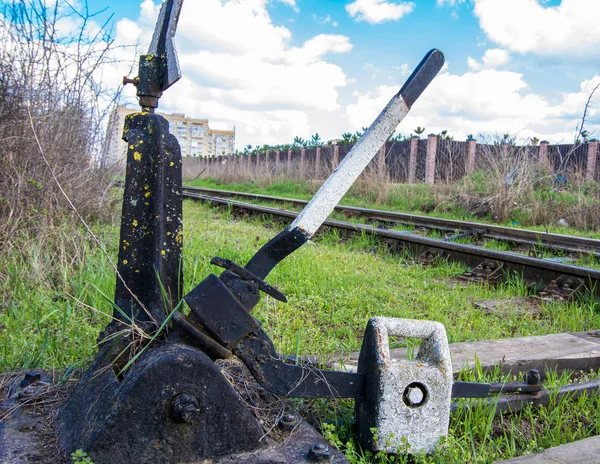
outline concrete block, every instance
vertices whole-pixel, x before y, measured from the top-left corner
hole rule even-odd
[[[359,357],[358,372],[366,375],[366,394],[364,400],[357,400],[356,408],[359,438],[362,445],[374,451],[385,451],[389,453],[406,452],[407,444],[409,453],[434,452],[441,437],[447,436],[449,423],[453,374],[447,338],[444,326],[438,322],[377,317],[369,320]],[[404,359],[391,359],[389,347],[389,336],[423,339],[414,360]]]

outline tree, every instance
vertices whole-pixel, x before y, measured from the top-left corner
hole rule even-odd
[[[302,137],[296,136],[293,141],[292,146],[296,148],[301,147],[306,148],[307,144],[307,143]]]
[[[340,142],[340,145],[347,145],[352,144],[356,142],[356,140],[352,133],[348,132],[342,134],[342,138]]]
[[[315,148],[322,145],[322,142],[320,137],[318,133],[315,133],[315,134],[311,136],[311,138],[310,142],[307,143],[308,147],[313,148]]]
[[[417,126],[415,130],[414,128],[414,133],[419,136],[425,132],[425,127],[423,127]]]

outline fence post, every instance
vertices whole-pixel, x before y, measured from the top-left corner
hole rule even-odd
[[[420,137],[415,135],[411,137],[410,150],[409,165],[408,182],[413,185],[416,181],[417,156],[418,150],[418,144]]]
[[[333,149],[333,155],[332,168],[334,169],[338,166],[339,162],[339,145],[335,145]]]
[[[473,173],[475,171],[476,165],[476,140],[474,139],[470,139],[466,142],[468,142],[468,151],[467,168],[466,170],[467,174]]]
[[[385,141],[383,145],[381,148],[378,153],[377,158],[377,164],[378,174],[381,178],[385,178],[386,174],[385,156],[386,152],[386,143]]]
[[[316,150],[315,161],[315,170],[314,168],[315,175],[315,179],[319,179],[320,177],[320,172],[321,156],[321,152],[322,148],[317,146]]]
[[[592,139],[588,141],[587,171],[586,169],[586,181],[594,181],[595,177],[597,162],[599,143],[597,139]]]
[[[291,168],[293,152],[292,149],[288,149],[287,158],[287,172],[288,176],[289,176],[291,172]]]
[[[252,157],[251,153],[248,153],[247,156],[247,161],[246,159],[247,165],[247,169],[249,172],[251,165],[251,155]]]
[[[436,153],[437,154],[437,134],[428,134],[427,147],[426,161],[425,172],[425,182],[428,184],[435,184]]]
[[[300,177],[303,178],[305,173],[305,167],[306,153],[306,149],[304,148],[301,149],[300,168]]]
[[[256,157],[256,163],[255,161],[256,168],[259,168],[260,166],[260,159],[262,154],[261,152],[257,152]]]
[[[548,149],[549,143],[548,141],[544,140],[540,142],[539,147],[538,162],[543,165],[545,166],[549,165]]]
[[[279,171],[281,159],[281,151],[279,150],[276,151],[275,162],[275,173],[277,174]]]
[[[502,142],[501,145],[502,152],[502,156],[503,156],[506,158],[508,155],[509,144],[505,142]]]
[[[264,153],[264,172],[268,174],[269,174],[269,153],[268,151]]]

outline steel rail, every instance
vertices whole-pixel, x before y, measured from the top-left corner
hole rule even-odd
[[[581,279],[587,288],[600,297],[600,270],[585,268],[517,254],[510,252],[503,252],[475,246],[425,237],[400,231],[382,229],[371,226],[343,221],[328,219],[323,223],[324,226],[356,233],[367,233],[376,235],[382,239],[400,244],[416,256],[427,250],[440,250],[445,258],[463,263],[472,269],[487,259],[503,264],[503,272],[520,276],[527,282],[535,286],[536,290],[541,290],[552,282],[562,276],[566,276]],[[240,202],[235,200],[193,193],[184,188],[184,197],[261,214],[266,214],[293,220],[298,216],[297,212]]]
[[[539,246],[549,249],[558,250],[573,253],[584,253],[600,257],[600,240],[588,238],[541,232],[482,223],[455,220],[366,208],[339,205],[334,208],[336,212],[364,217],[379,221],[392,222],[449,232],[477,230],[482,232],[480,236],[485,238],[511,242],[534,247]],[[309,201],[250,193],[227,191],[199,187],[183,186],[184,191],[196,192],[208,195],[229,198],[240,198],[251,200],[267,201],[305,206]]]
[[[600,380],[591,380],[593,381],[578,382],[560,387],[547,389],[543,389],[535,393],[527,393],[496,396],[480,399],[466,399],[453,402],[451,410],[453,414],[457,414],[463,409],[470,409],[475,407],[488,405],[494,408],[494,415],[505,413],[515,413],[529,406],[546,407],[552,403],[557,404],[561,401],[569,399],[576,399],[583,395],[591,396],[600,393]]]

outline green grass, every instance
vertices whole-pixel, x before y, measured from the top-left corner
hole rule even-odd
[[[374,315],[436,320],[445,324],[450,342],[467,341],[594,329],[600,327],[600,315],[597,302],[591,298],[574,303],[543,303],[541,313],[534,315],[490,315],[476,308],[473,303],[489,299],[506,299],[529,294],[529,289],[517,278],[495,287],[460,284],[452,279],[466,270],[458,264],[443,262],[435,267],[421,268],[406,255],[392,255],[384,248],[377,248],[374,237],[365,234],[342,240],[338,232],[330,230],[304,246],[281,263],[268,277],[269,283],[278,287],[289,298],[287,305],[264,296],[254,312],[280,352],[296,355],[322,355],[359,350],[367,320]],[[55,243],[65,243],[69,234],[78,235],[76,260],[67,259],[69,248],[59,255],[63,258],[49,257],[47,243],[30,241],[20,249],[13,249],[0,264],[0,277],[4,283],[0,316],[0,369],[4,371],[35,367],[63,369],[87,364],[95,353],[95,340],[107,321],[112,307],[101,294],[112,296],[116,277],[105,255],[88,239],[82,240],[79,232],[65,230]],[[446,447],[430,457],[418,456],[408,462],[440,463],[485,462],[519,455],[599,433],[598,397],[586,400],[579,399],[539,411],[527,410],[515,415],[492,419],[489,407],[480,407],[453,418]],[[240,220],[233,216],[231,210],[218,210],[199,203],[184,201],[184,251],[185,292],[189,291],[211,272],[220,272],[208,262],[214,256],[229,258],[243,265],[269,239],[283,227],[260,219]],[[320,401],[311,406],[319,415],[323,433],[344,451],[352,462],[406,462],[407,457],[372,456],[357,445],[352,431],[353,411],[350,401]],[[112,257],[116,253],[117,225],[95,227]]]

